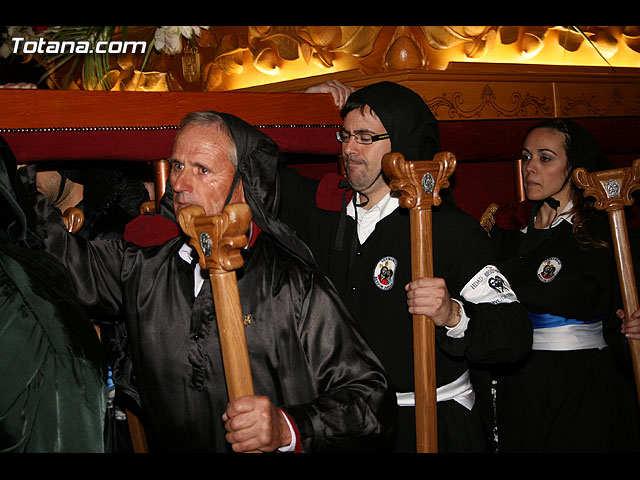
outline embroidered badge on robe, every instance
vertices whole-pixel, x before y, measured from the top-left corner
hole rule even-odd
[[[560,260],[554,256],[543,261],[539,267],[537,271],[537,275],[539,280],[545,283],[552,281],[557,275],[562,268],[562,264]]]
[[[397,265],[397,260],[392,257],[385,257],[377,262],[373,275],[373,279],[376,286],[382,290],[388,290],[392,288],[394,282]]]

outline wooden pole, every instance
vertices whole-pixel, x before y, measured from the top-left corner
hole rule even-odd
[[[145,430],[138,416],[133,413],[130,409],[125,409],[128,424],[132,443],[133,453],[149,453]]]
[[[514,161],[514,166],[513,170],[514,177],[515,202],[518,203],[526,200],[526,196],[522,172],[522,159],[518,159]]]
[[[166,189],[166,183],[169,177],[171,165],[170,164],[170,160],[166,159],[162,159],[153,161],[154,179],[154,200],[145,201],[140,205],[140,214],[159,212],[160,208],[160,203]]]
[[[162,159],[160,160],[155,160],[153,164],[154,170],[154,181],[155,211],[159,213],[160,202],[166,190],[166,183],[170,174],[170,161],[166,159]]]
[[[440,205],[442,200],[439,194],[440,189],[449,185],[448,179],[455,169],[456,159],[450,152],[437,153],[433,161],[406,161],[401,153],[392,152],[385,155],[382,161],[384,174],[390,179],[390,189],[401,193],[399,201],[401,207],[410,209],[412,279],[433,276],[432,217],[431,205]],[[437,410],[435,348],[435,333],[433,321],[429,317],[422,315],[413,315],[414,374],[416,433],[416,448],[418,453],[434,453],[438,452],[437,433]]]
[[[248,243],[247,233],[251,220],[251,212],[249,206],[243,202],[226,206],[220,216],[205,216],[203,207],[193,206],[182,209],[179,214],[179,221],[183,230],[190,238],[190,244],[198,251],[200,268],[209,271],[221,346],[227,388],[230,401],[245,395],[252,395],[254,391],[248,351],[244,329],[243,318],[235,270],[241,267],[243,263],[241,251]]]
[[[596,200],[595,207],[607,211],[609,217],[623,304],[625,318],[630,318],[631,314],[639,308],[638,296],[626,222],[624,214],[624,207],[632,205],[634,201],[631,193],[640,187],[640,159],[636,159],[631,167],[590,173],[584,168],[576,169],[573,174],[573,180],[580,188],[584,189],[584,196],[593,196]],[[631,339],[629,341],[638,396],[640,400],[640,341]]]

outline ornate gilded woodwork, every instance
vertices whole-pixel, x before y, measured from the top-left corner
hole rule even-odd
[[[127,39],[146,39],[151,47],[146,56],[131,54],[111,55],[107,77],[113,90],[218,92],[234,90],[253,92],[297,92],[328,79],[337,79],[357,87],[385,79],[402,83],[421,94],[439,120],[539,118],[558,116],[608,116],[640,114],[640,52],[640,27],[608,26],[563,27],[559,26],[250,26],[160,27],[147,26],[126,28]],[[49,77],[50,87],[61,88],[69,63]],[[71,76],[70,89],[88,89],[81,75]],[[110,27],[114,39],[125,38],[120,28]],[[172,40],[167,37],[171,31],[183,32]]]
[[[525,118],[551,116],[553,112],[552,103],[552,98],[543,94],[539,96],[533,95],[527,91],[518,91],[516,86],[509,93],[509,98],[499,98],[492,85],[486,84],[481,86],[481,91],[475,95],[471,95],[467,92],[457,90],[449,94],[445,92],[440,96],[426,99],[427,104],[438,119],[476,119],[491,116],[498,118]]]
[[[106,75],[110,90],[160,90],[225,91],[320,75],[356,70],[366,75],[405,70],[443,71],[456,63],[474,63],[480,71],[488,64],[555,65],[580,65],[631,68],[640,66],[640,26],[588,26],[574,27],[552,26],[245,26],[163,27],[146,26],[142,27],[102,27],[105,31],[93,32],[97,27],[86,27],[91,34],[115,40],[144,40],[150,46],[144,54],[123,53],[110,56]],[[106,88],[95,81],[88,81],[90,70],[86,66],[74,73],[69,88],[92,89]],[[82,27],[53,27],[57,31],[35,26],[37,34],[29,30],[31,37],[60,38],[65,29],[73,29],[74,39],[82,35]],[[60,87],[73,62],[69,62],[50,77],[50,84]],[[51,55],[31,54],[48,67],[53,65]],[[10,38],[4,38],[6,53]],[[28,27],[8,27],[24,30]],[[23,32],[11,30],[13,35]]]

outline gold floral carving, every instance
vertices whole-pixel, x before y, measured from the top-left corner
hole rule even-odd
[[[268,75],[274,75],[289,62],[301,60],[307,64],[314,62],[324,68],[333,68],[335,59],[340,53],[355,57],[365,57],[370,54],[381,27],[353,26],[247,26],[238,31],[225,33],[214,48],[214,56],[203,66],[205,90],[215,90],[222,82],[222,75],[235,75],[243,73],[247,55],[250,59],[252,66],[261,73]]]
[[[561,65],[615,66],[638,66],[636,56],[640,54],[640,27],[636,26],[290,26],[233,26],[165,27],[144,26],[140,27],[103,27],[112,40],[124,38],[123,31],[127,30],[127,40],[144,40],[151,50],[143,55],[111,55],[104,64],[108,71],[94,72],[100,82],[107,78],[111,82],[107,88],[87,81],[93,61],[78,70],[68,88],[59,82],[69,71],[69,66],[84,62],[82,55],[52,70],[51,80],[55,88],[131,90],[183,90],[224,91],[343,71],[357,71],[364,75],[406,70],[446,70],[451,63],[469,62],[555,65],[556,57]],[[154,33],[177,30],[184,32],[175,39],[175,49],[168,50],[153,46]],[[49,27],[53,29],[29,33],[29,39],[51,39],[68,31],[81,31],[91,27]],[[11,43],[10,38],[0,38],[0,52]],[[25,34],[30,27],[7,27],[20,30],[11,35]],[[582,61],[574,55],[586,51],[592,56]],[[199,54],[185,67],[185,55],[195,55],[189,51]],[[50,58],[37,58],[48,68],[52,67]],[[534,101],[524,98],[517,102]]]
[[[249,73],[250,69],[271,77],[276,81],[291,64],[298,62],[318,68],[316,74],[355,69],[366,75],[403,70],[446,69],[450,61],[479,61],[494,62],[505,47],[516,53],[510,62],[529,61],[551,49],[558,48],[562,51],[572,53],[587,44],[606,61],[622,49],[630,49],[640,53],[640,27],[606,27],[590,26],[574,27],[552,26],[247,26],[243,27],[211,27],[196,40],[203,47],[213,49],[213,54],[203,61],[203,91],[223,90],[229,87],[230,78]],[[533,105],[537,99],[522,97],[513,101]],[[517,108],[512,114],[506,109],[504,115],[518,115],[521,109]]]
[[[487,50],[491,50],[494,47],[497,36],[497,30],[502,27],[490,26],[422,26],[421,29],[427,41],[431,47],[438,50],[447,49],[462,45],[466,56],[470,58],[477,58],[482,56]]]
[[[488,109],[493,108],[498,118],[517,118],[547,116],[552,114],[551,98],[546,97],[538,98],[528,93],[512,92],[511,97],[512,106],[510,108],[497,103],[495,93],[489,85],[484,85],[479,100],[474,107],[465,109],[463,105],[470,104],[464,93],[457,91],[450,95],[444,92],[442,96],[426,100],[426,102],[435,116],[441,119],[445,116],[451,119],[465,119],[486,117]],[[444,115],[439,112],[445,110]]]

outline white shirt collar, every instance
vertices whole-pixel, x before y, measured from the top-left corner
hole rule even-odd
[[[347,204],[346,214],[355,219],[356,217],[356,208],[357,208],[357,225],[359,241],[362,245],[365,241],[375,229],[376,223],[392,213],[399,205],[398,198],[391,195],[391,192],[387,192],[387,194],[374,206],[367,210],[361,207],[355,207],[352,200]],[[356,202],[359,203],[360,195],[356,192]]]
[[[199,293],[204,282],[204,280],[201,269],[199,263],[197,263],[194,270],[194,295],[196,298]],[[183,260],[189,264],[191,264],[193,260],[192,254],[193,248],[188,243],[184,243],[180,249],[178,253]]]
[[[562,221],[566,221],[573,225],[574,212],[568,213],[573,207],[573,203],[570,199],[563,209],[556,217],[548,228],[552,228],[559,224]],[[528,227],[526,225],[521,231],[524,233],[526,233]],[[534,220],[535,223],[535,217]]]
[[[574,205],[570,199],[569,201],[562,211],[558,215],[552,223],[552,227],[561,221],[564,220],[572,224],[573,224],[574,213],[568,213],[568,211],[572,209]]]
[[[181,258],[186,262],[189,264],[191,264],[193,260],[192,254],[193,248],[189,244],[185,242],[180,249],[178,253]]]

